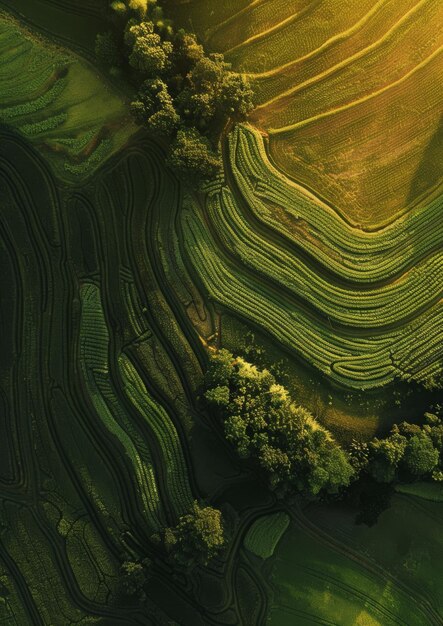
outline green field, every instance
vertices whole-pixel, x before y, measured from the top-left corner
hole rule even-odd
[[[404,624],[412,625],[437,624],[441,621],[441,595],[439,582],[434,573],[438,571],[443,547],[440,530],[443,510],[440,504],[421,504],[418,500],[397,496],[391,509],[383,514],[375,527],[369,528],[355,525],[349,512],[320,507],[298,512],[277,550],[272,576],[275,594],[269,623],[281,626],[297,623],[303,624],[348,624],[371,625]]]
[[[115,92],[97,72],[95,68],[71,52],[61,49],[31,33],[5,14],[0,12],[0,35],[1,93],[0,122],[15,128],[43,152],[61,179],[76,180],[89,176],[112,154],[122,148],[136,129],[128,113],[123,96]]]
[[[355,525],[356,507],[331,495],[325,501],[275,494],[251,459],[241,460],[201,396],[210,358],[219,347],[267,369],[345,447],[354,437],[366,441],[404,420],[420,423],[426,411],[439,411],[443,370],[443,243],[440,100],[442,4],[437,0],[313,0],[219,0],[172,0],[164,3],[166,16],[196,32],[209,51],[223,51],[235,69],[250,77],[258,105],[246,123],[228,125],[219,138],[224,170],[197,192],[165,165],[167,142],[137,127],[129,111],[135,82],[113,77],[94,58],[95,35],[109,28],[106,0],[0,0],[0,426],[0,624],[7,626],[311,626],[436,626],[442,623],[442,483],[420,480],[395,486],[391,504],[374,526]],[[207,564],[186,569],[177,564],[164,547],[167,533],[196,501],[222,510],[228,547]],[[149,563],[145,599],[126,593],[122,562]]]
[[[265,560],[272,556],[280,540],[284,534],[289,524],[289,517],[284,513],[281,512],[258,518],[251,526],[244,539],[244,545],[246,549]]]

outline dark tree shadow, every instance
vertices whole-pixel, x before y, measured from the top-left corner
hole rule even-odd
[[[443,176],[443,114],[434,133],[423,154],[422,158],[413,178],[411,183],[407,200],[408,205],[412,203],[429,189],[433,188]]]

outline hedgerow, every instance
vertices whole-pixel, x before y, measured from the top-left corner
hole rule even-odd
[[[19,126],[19,130],[25,135],[31,137],[36,136],[55,129],[65,123],[68,117],[66,113],[60,113],[60,114],[48,117],[45,119],[31,123],[25,124]]]
[[[239,357],[234,358],[227,350],[221,350],[212,356],[205,380],[204,400],[208,409],[222,420],[226,439],[232,443],[240,457],[252,459],[267,475],[270,485],[280,496],[295,491],[310,496],[317,496],[323,493],[336,493],[348,485],[354,472],[346,453],[337,444],[330,433],[317,422],[309,411],[293,402],[285,388],[277,383],[273,375],[267,370],[261,370]]]
[[[241,357],[235,357],[224,348],[212,354],[202,393],[202,401],[207,413],[221,421],[226,440],[232,444],[239,457],[253,463],[261,469],[268,479],[270,487],[281,497],[300,492],[309,497],[322,497],[337,493],[346,496],[351,493],[364,495],[366,486],[375,499],[362,512],[362,520],[372,523],[389,499],[389,492],[383,486],[425,479],[443,484],[443,419],[436,414],[426,413],[422,426],[405,422],[393,426],[390,434],[382,439],[376,437],[368,442],[353,440],[346,450],[341,447],[304,407],[296,405],[287,389],[276,381],[275,377],[266,369],[261,370]],[[250,541],[253,550],[255,545],[260,550],[260,540],[251,536]]]
[[[45,108],[55,101],[61,94],[65,88],[67,83],[66,79],[57,79],[51,88],[46,91],[37,98],[32,100],[28,100],[22,103],[0,109],[0,120],[7,122],[15,118],[35,113]]]
[[[85,174],[96,168],[111,152],[113,147],[112,140],[104,138],[88,158],[79,163],[71,163],[67,161],[64,163],[65,170],[73,174]]]

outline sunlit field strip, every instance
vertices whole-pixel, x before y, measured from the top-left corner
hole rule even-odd
[[[181,447],[180,441],[175,427],[165,410],[156,403],[148,393],[140,377],[128,357],[121,355],[119,361],[125,390],[131,401],[146,421],[154,434],[158,445],[162,453],[162,465],[165,476],[163,488],[168,496],[168,501],[177,518],[189,510],[193,500],[191,489],[188,480],[188,471]]]
[[[153,531],[161,527],[164,518],[158,493],[158,487],[150,453],[144,446],[144,458],[140,457],[139,443],[131,422],[126,417],[124,409],[119,402],[109,380],[108,355],[108,349],[109,337],[100,300],[100,294],[98,288],[92,284],[84,284],[81,290],[82,311],[80,345],[80,363],[83,374],[85,385],[98,416],[109,431],[119,442],[132,465],[142,501],[147,522]]]
[[[414,264],[414,259],[420,259],[443,246],[443,222],[441,218],[443,198],[439,197],[404,218],[395,221],[390,225],[375,232],[367,232],[350,226],[344,219],[340,219],[336,211],[284,176],[270,164],[261,135],[251,127],[239,126],[230,134],[230,166],[239,189],[249,208],[265,224],[274,230],[304,246],[323,263],[345,279],[367,282],[385,280],[399,273],[403,267]]]

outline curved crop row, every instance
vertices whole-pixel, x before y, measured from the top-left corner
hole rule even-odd
[[[437,164],[443,157],[438,139],[441,129],[441,98],[439,87],[443,64],[443,5],[433,0],[399,0],[393,3],[382,0],[341,0],[339,11],[334,0],[283,2],[279,0],[262,0],[245,4],[223,3],[223,9],[206,10],[202,0],[171,0],[177,21],[186,27],[192,27],[210,51],[224,53],[234,70],[248,75],[255,93],[257,106],[251,115],[251,122],[269,136],[269,153],[279,169],[342,211],[352,224],[370,228],[386,225],[423,202],[442,185],[441,169]]]
[[[344,219],[338,219],[337,212],[291,181],[275,169],[270,163],[260,134],[251,127],[239,126],[230,134],[230,165],[238,189],[247,204],[249,210],[263,223],[289,240],[304,248],[322,263],[346,280],[354,280],[359,282],[372,282],[386,280],[422,258],[443,247],[443,224],[440,218],[443,204],[443,198],[439,197],[420,209],[382,229],[375,232],[368,232],[352,227]]]
[[[211,297],[221,305],[262,327],[289,349],[294,351],[334,380],[347,386],[359,388],[369,388],[387,384],[397,376],[411,377],[419,375],[421,369],[441,359],[443,348],[438,340],[441,334],[441,323],[443,316],[443,306],[436,305],[431,312],[424,313],[409,324],[400,328],[367,335],[337,330],[327,320],[323,322],[301,308],[296,309],[279,290],[274,288],[260,276],[256,277],[237,263],[234,267],[221,253],[194,206],[194,211],[188,210],[183,212],[183,228],[185,245],[189,261]],[[427,350],[422,353],[417,351],[402,359],[402,355],[422,333],[426,337]]]
[[[64,78],[55,81],[53,85],[41,95],[34,99],[28,99],[24,102],[12,106],[0,108],[0,118],[4,123],[9,123],[19,117],[31,115],[44,109],[50,106],[54,101],[60,97],[67,84],[67,80]]]
[[[270,134],[279,134],[292,129],[298,124],[304,124],[320,115],[324,117],[341,108],[353,106],[362,99],[375,96],[380,91],[392,88],[396,81],[403,80],[413,72],[417,71],[423,63],[427,63],[439,49],[439,38],[430,37],[426,25],[430,23],[438,23],[441,14],[441,7],[427,0],[420,0],[408,8],[403,6],[401,10],[394,10],[394,19],[383,20],[383,6],[379,11],[379,33],[374,29],[366,40],[362,38],[356,50],[352,51],[349,45],[347,57],[335,63],[330,59],[327,66],[322,68],[317,62],[312,68],[305,67],[292,76],[292,80],[285,85],[279,85],[277,94],[261,104],[254,114],[256,121],[264,120]],[[384,71],[380,73],[380,58],[383,58]],[[401,53],[403,62],[398,62]]]
[[[14,479],[5,490],[3,470],[2,516],[4,528],[0,558],[6,602],[11,607],[12,623],[37,624],[82,622],[88,615],[102,613],[116,623],[134,623],[130,615],[122,621],[118,616],[123,612],[109,604],[109,596],[114,594],[118,573],[117,551],[125,522],[135,511],[121,486],[126,473],[120,471],[127,462],[125,455],[109,472],[109,454],[115,447],[89,405],[81,404],[85,395],[81,372],[76,358],[67,358],[66,337],[77,338],[79,328],[69,328],[71,303],[74,292],[77,304],[77,286],[73,285],[63,245],[61,218],[63,207],[50,169],[29,144],[11,130],[2,129],[0,154],[2,243],[12,252],[11,263],[5,263],[13,286],[8,297],[4,298],[5,330],[11,338],[2,348],[1,372],[8,372],[2,392],[2,406],[11,416],[10,435],[18,453]],[[69,542],[70,530],[76,521],[87,518],[93,523],[96,532],[88,534],[88,554],[82,570],[78,565],[85,556],[80,545]],[[101,542],[108,555],[106,567]],[[40,493],[38,504],[32,493]],[[7,320],[13,313],[14,326]],[[106,568],[107,581],[101,577]],[[2,280],[3,289],[10,284]]]
[[[107,428],[117,439],[130,460],[134,470],[142,500],[147,521],[154,532],[163,525],[163,517],[155,474],[150,453],[136,432],[131,422],[127,417],[124,409],[119,402],[109,380],[108,353],[108,347],[109,337],[100,300],[100,294],[98,289],[93,283],[83,285],[80,292],[82,305],[81,327],[80,334],[80,363],[86,388],[97,413]]]
[[[148,393],[144,384],[130,360],[125,354],[119,356],[119,362],[125,390],[132,403],[143,417],[154,434],[162,455],[162,466],[164,474],[164,489],[168,497],[168,501],[173,509],[177,518],[188,511],[193,501],[193,495],[189,484],[187,467],[176,428],[165,410],[153,400]]]
[[[256,233],[246,221],[229,189],[223,188],[220,193],[212,195],[206,203],[209,218],[225,248],[241,263],[258,272],[279,285],[285,290],[305,301],[332,320],[342,324],[363,328],[395,325],[406,319],[415,317],[419,311],[425,310],[443,296],[443,250],[436,253],[409,271],[399,279],[381,287],[359,290],[354,285],[351,289],[332,283],[329,277],[324,277],[317,267],[306,264],[296,256],[277,246],[269,239]]]

